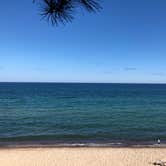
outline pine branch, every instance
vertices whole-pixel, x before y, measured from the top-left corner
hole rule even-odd
[[[98,2],[98,0],[38,0],[40,4],[41,4],[41,16],[53,25],[58,25],[58,23],[62,23],[64,24],[67,22],[71,22],[74,18],[74,12],[75,12],[77,7],[83,7],[89,12],[95,12],[100,10],[101,8],[101,7]],[[33,0],[33,2],[36,2],[37,0]]]

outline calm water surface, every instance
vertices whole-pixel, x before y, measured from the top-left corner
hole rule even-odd
[[[166,85],[144,84],[73,84],[51,83],[0,83],[0,141],[2,145],[5,142],[19,142],[24,141],[39,142],[43,141],[53,143],[124,143],[143,144],[154,143],[159,137],[164,143],[166,140]]]

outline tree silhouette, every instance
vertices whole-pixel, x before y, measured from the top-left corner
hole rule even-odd
[[[78,8],[83,8],[87,10],[89,12],[96,12],[100,10],[101,8],[100,4],[99,4],[98,0],[33,0],[34,3],[36,3],[40,4],[41,10],[41,16],[53,25],[59,25],[57,24],[61,23],[65,24],[67,22],[71,22],[74,18],[73,14],[75,13]]]

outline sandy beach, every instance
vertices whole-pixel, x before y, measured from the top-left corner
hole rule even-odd
[[[0,166],[146,166],[153,165],[152,162],[159,160],[166,161],[166,148],[19,148],[15,149],[0,149]]]

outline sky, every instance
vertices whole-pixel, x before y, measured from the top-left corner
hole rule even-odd
[[[90,14],[82,10],[76,12],[74,21],[65,25],[60,25],[57,27],[53,27],[44,20],[41,20],[39,7],[33,4],[31,0],[16,0],[12,1],[2,1],[0,7],[0,82],[79,82],[128,83],[166,83],[166,0],[100,0],[103,8],[101,11],[95,14]]]

